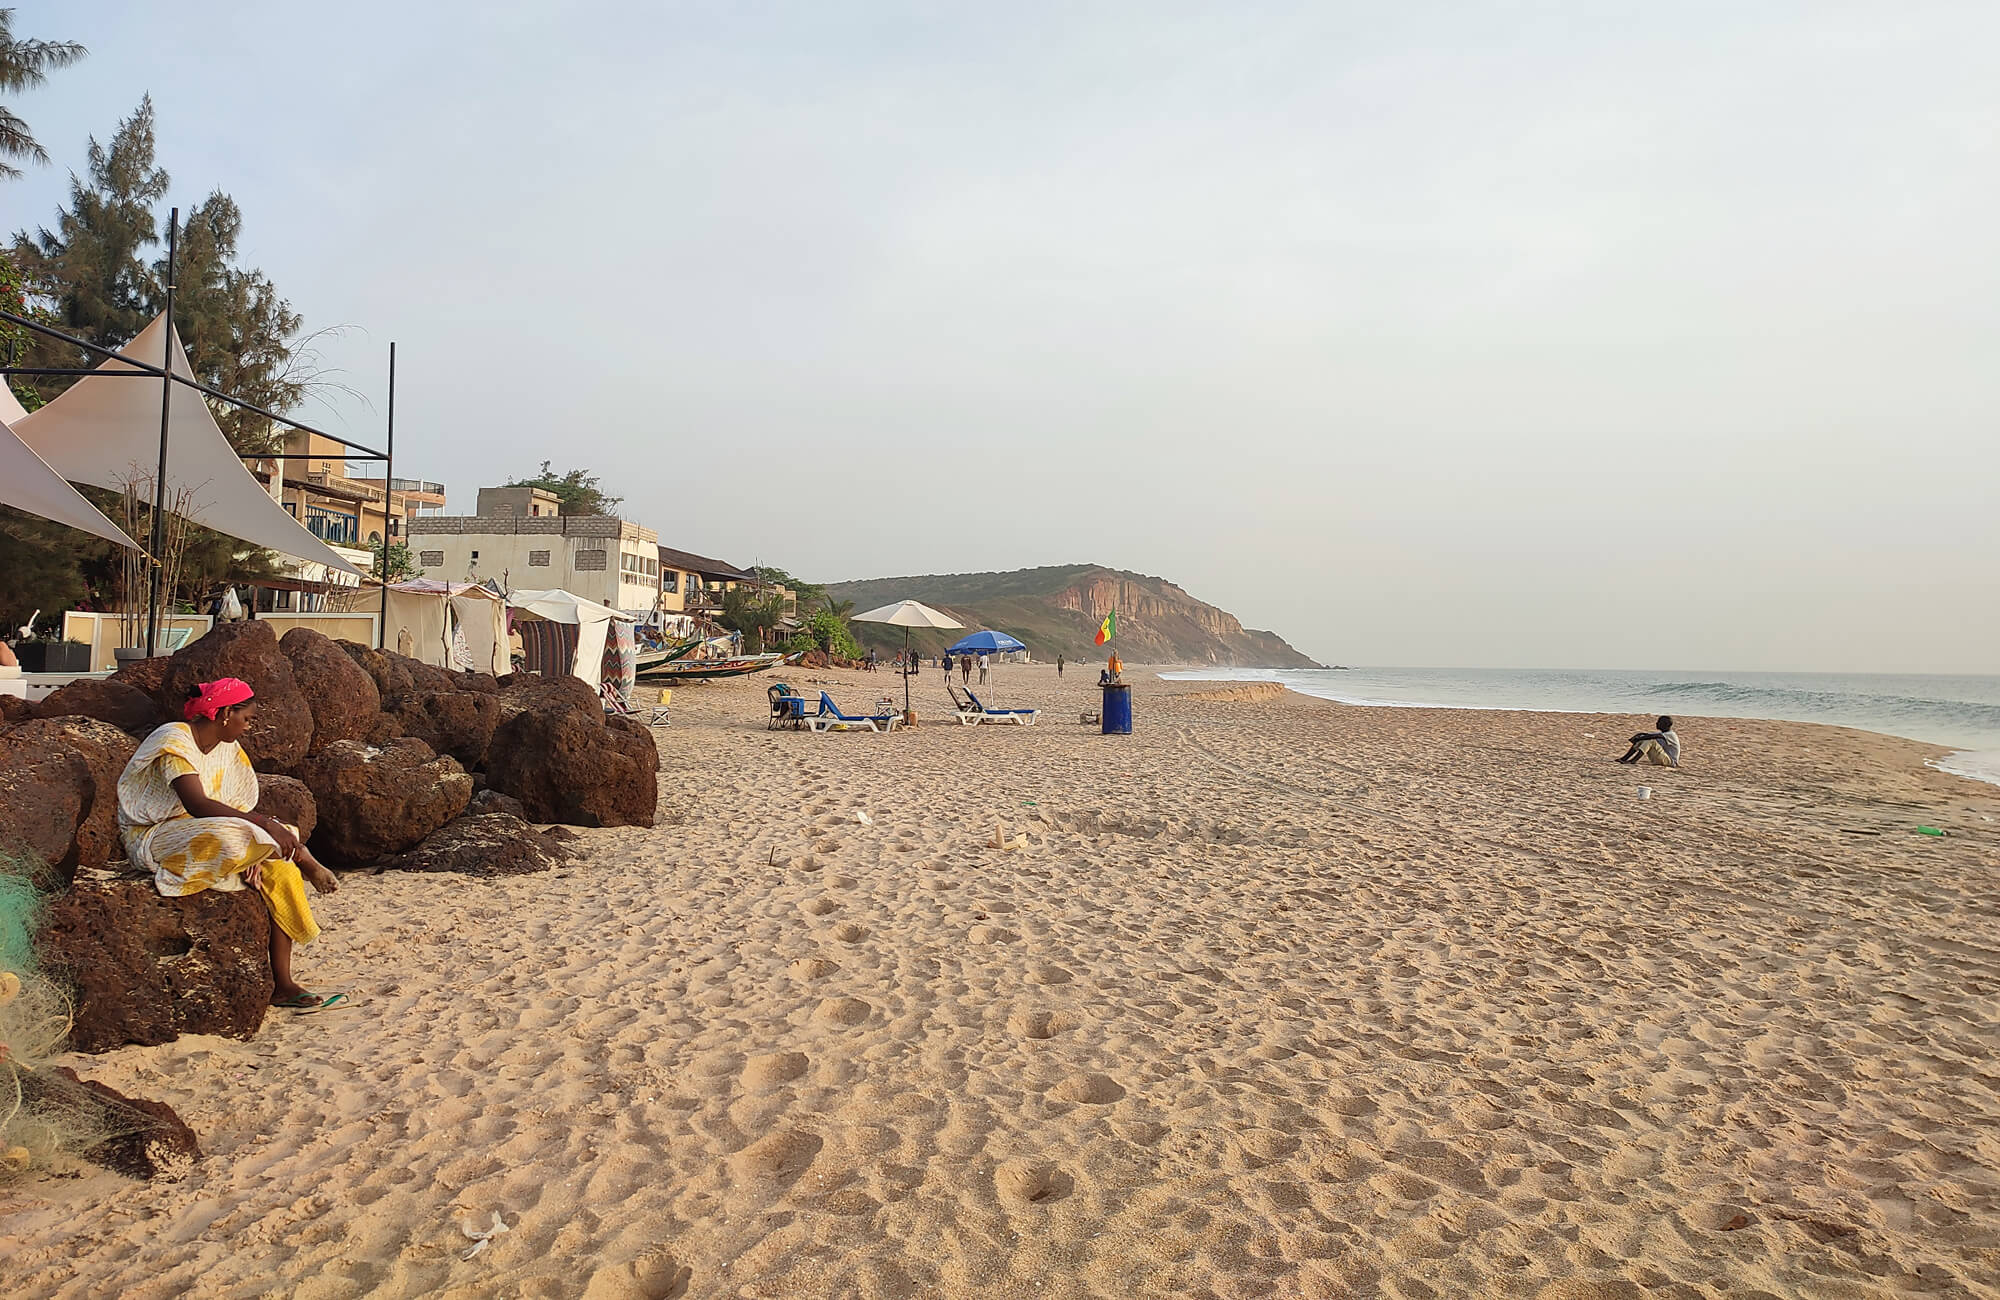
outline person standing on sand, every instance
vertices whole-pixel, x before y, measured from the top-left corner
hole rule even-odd
[[[944,677],[948,683],[953,667],[953,656],[947,651],[942,657],[942,665]]]
[[[972,656],[968,653],[959,656],[959,665],[962,685],[969,684],[972,664]]]
[[[1059,680],[1062,678],[1065,661],[1063,656],[1059,654],[1056,661],[1056,668]]]
[[[185,721],[160,726],[143,741],[119,778],[117,816],[127,856],[135,866],[151,871],[160,895],[180,897],[212,889],[230,893],[251,886],[261,893],[273,923],[268,929],[273,982],[272,1006],[313,1012],[346,1000],[346,994],[316,995],[294,981],[291,968],[292,945],[312,942],[320,934],[304,889],[308,881],[320,895],[337,891],[336,878],[301,844],[296,828],[255,810],[260,791],[252,762],[237,743],[250,727],[257,706],[251,686],[239,679],[223,678],[194,687],[184,707]]]
[[[988,662],[988,656],[983,652],[978,655],[978,661],[979,679],[982,685],[987,684],[989,679]]]

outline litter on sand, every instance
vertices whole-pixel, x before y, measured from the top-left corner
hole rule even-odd
[[[1925,825],[1921,825],[1916,828],[1916,833],[1934,837],[1944,837],[1948,835],[1947,830]]]
[[[853,813],[854,818],[860,825],[872,825],[872,820],[866,812],[857,808]]]
[[[499,1211],[494,1211],[491,1227],[482,1231],[468,1225],[461,1228],[465,1236],[476,1244],[461,1257],[467,1261],[474,1258],[490,1245],[492,1239],[510,1230]]]

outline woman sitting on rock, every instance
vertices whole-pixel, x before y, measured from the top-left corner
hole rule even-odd
[[[240,679],[224,678],[193,688],[184,709],[185,722],[164,724],[146,738],[124,770],[118,785],[118,819],[127,855],[135,865],[152,871],[160,894],[173,898],[207,890],[238,891],[247,883],[260,891],[272,917],[270,956],[275,983],[273,1006],[316,1011],[344,1000],[344,993],[324,997],[308,992],[291,978],[292,944],[310,942],[319,934],[303,885],[308,879],[321,895],[336,891],[337,880],[302,844],[295,828],[254,809],[260,797],[256,772],[238,742],[250,727],[256,705],[251,687]]]

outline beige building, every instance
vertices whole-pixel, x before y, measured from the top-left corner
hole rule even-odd
[[[349,478],[343,446],[319,435],[293,433],[283,454],[246,463],[251,473],[293,517],[363,573],[373,573],[385,536],[392,542],[406,538],[408,519],[423,509],[441,510],[445,502],[444,484],[399,478],[385,485],[384,479]],[[259,597],[260,608],[283,610],[320,608],[329,589],[356,587],[358,579],[311,562],[280,557],[281,576],[264,584],[269,594]]]
[[[408,522],[409,544],[425,577],[457,582],[495,580],[505,591],[560,588],[605,605],[632,612],[651,612],[659,601],[661,577],[656,531],[609,515],[560,515],[558,499],[548,492],[532,488],[487,488],[479,490],[479,513],[471,516],[413,516]]]

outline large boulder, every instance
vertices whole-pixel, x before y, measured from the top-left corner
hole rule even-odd
[[[108,679],[80,679],[58,689],[43,700],[35,709],[35,716],[42,718],[78,716],[103,720],[136,737],[142,737],[170,719],[152,695],[126,682]]]
[[[420,740],[401,738],[379,749],[351,741],[339,741],[299,765],[294,773],[312,791],[319,820],[312,842],[313,851],[333,863],[362,866],[390,854],[403,853],[465,811],[473,792],[472,778],[452,758],[439,756]]]
[[[201,1154],[196,1134],[167,1103],[127,1096],[101,1083],[82,1079],[69,1067],[54,1066],[21,1075],[24,1101],[38,1110],[58,1109],[79,1121],[78,1129],[97,1138],[76,1150],[80,1156],[106,1168],[137,1179],[175,1181],[191,1171]]]
[[[278,645],[291,666],[294,679],[305,698],[312,716],[313,730],[308,752],[316,752],[339,740],[366,740],[382,703],[376,682],[335,641],[309,628],[299,627],[287,632]]]
[[[354,663],[370,676],[377,688],[379,697],[384,700],[406,693],[415,688],[407,670],[400,665],[403,657],[347,640],[335,641],[336,647],[349,656]]]
[[[497,678],[491,674],[468,670],[453,672],[451,675],[458,690],[485,694],[497,694],[501,689]]]
[[[377,865],[383,868],[430,872],[456,872],[476,876],[515,875],[547,870],[570,860],[577,852],[569,843],[577,838],[575,833],[557,825],[542,830],[507,812],[488,812],[461,817],[426,838],[410,852],[382,859]]]
[[[657,799],[658,752],[649,730],[620,717],[606,718],[595,693],[577,678],[520,675],[501,692],[502,706],[510,713],[496,729],[485,760],[489,786],[522,802],[530,821],[594,826],[653,826]]]
[[[79,715],[26,721],[0,733],[0,841],[11,841],[18,850],[32,852],[60,878],[66,880],[78,870],[102,867],[118,848],[117,782],[138,746],[133,738],[110,723]],[[66,841],[61,827],[71,825]]]
[[[107,679],[130,686],[158,700],[170,665],[170,655],[157,655],[151,658],[127,661]],[[170,708],[170,720],[178,719],[182,716],[179,707]]]
[[[0,726],[6,726],[33,718],[35,714],[35,707],[22,697],[9,694],[0,694]]]
[[[466,691],[413,691],[390,700],[386,711],[396,719],[404,735],[419,739],[441,754],[448,754],[470,769],[483,763],[503,710],[497,690],[491,694]]]
[[[269,964],[269,920],[265,904],[256,890],[207,891],[179,898],[161,897],[150,879],[132,876],[102,877],[95,873],[81,878],[52,901],[35,941],[42,969],[73,989],[72,1048],[84,1052],[100,1052],[126,1044],[160,1045],[188,1032],[249,1039],[261,1024],[275,986]]]
[[[253,811],[271,816],[295,828],[301,840],[309,840],[317,824],[317,807],[311,791],[303,782],[287,776],[268,774],[259,776],[259,799]]]
[[[172,656],[156,697],[175,719],[180,717],[191,687],[223,677],[239,678],[249,684],[260,702],[251,727],[241,744],[259,771],[288,771],[306,756],[312,741],[315,718],[271,627],[255,620],[220,625]]]

